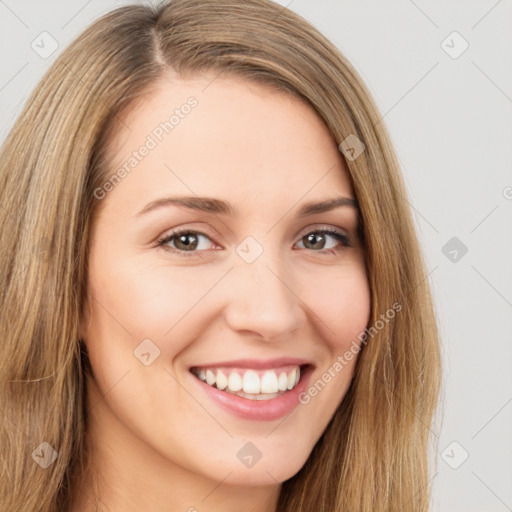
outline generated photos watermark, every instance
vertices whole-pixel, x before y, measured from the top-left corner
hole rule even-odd
[[[379,319],[372,326],[368,327],[356,337],[360,343],[359,345],[354,339],[349,349],[345,351],[342,355],[338,355],[336,360],[307,390],[300,393],[298,397],[300,403],[304,405],[308,404],[313,397],[317,396],[319,392],[325,388],[327,384],[335,378],[361,350],[361,346],[367,343],[368,336],[372,337],[385,327],[386,324],[395,317],[397,313],[401,311],[402,306],[399,302],[395,302],[385,313],[381,314]]]
[[[158,146],[161,141],[170,133],[191,113],[193,108],[197,107],[199,101],[191,95],[186,102],[179,107],[174,109],[174,113],[170,116],[168,120],[163,121],[153,128],[150,134],[148,134],[143,145],[136,150],[132,152],[132,156],[125,161],[101,186],[96,188],[93,193],[94,197],[99,200],[104,199],[107,193],[114,189],[133,169],[137,167],[142,160],[154,149]]]

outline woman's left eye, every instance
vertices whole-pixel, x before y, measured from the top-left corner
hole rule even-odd
[[[300,241],[304,244],[304,239],[309,244],[316,246],[325,244],[326,239],[329,238],[334,239],[341,244],[343,248],[351,247],[351,243],[348,235],[339,231],[331,229],[319,229],[311,232],[302,237]],[[342,250],[334,244],[328,247],[323,246],[320,251],[314,251],[317,252],[324,253]]]
[[[191,230],[183,230],[166,235],[157,241],[157,245],[181,256],[191,256],[202,252],[207,249],[208,243],[201,243],[201,238],[211,241],[209,237],[203,233]],[[312,231],[301,237],[299,241],[303,246],[302,248],[309,249],[315,252],[322,253],[331,253],[339,251],[344,248],[351,247],[351,242],[349,236],[343,232],[332,229],[318,229]],[[330,239],[336,241],[327,246],[326,243]],[[313,247],[304,247],[305,243]],[[337,241],[342,247],[337,247]]]

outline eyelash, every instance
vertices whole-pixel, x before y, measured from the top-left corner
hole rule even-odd
[[[204,233],[189,229],[185,229],[183,230],[179,230],[163,236],[157,242],[157,247],[160,247],[168,251],[183,257],[191,257],[196,256],[203,257],[202,252],[206,252],[204,250],[184,251],[164,245],[179,236],[185,234],[202,235],[209,239],[211,238]],[[339,251],[352,246],[350,239],[346,234],[339,231],[327,228],[320,228],[322,229],[313,230],[304,234],[300,239],[301,240],[307,236],[314,233],[316,234],[320,233],[329,235],[341,242],[342,248],[331,248],[317,251],[310,249],[310,251],[321,254],[326,254]]]

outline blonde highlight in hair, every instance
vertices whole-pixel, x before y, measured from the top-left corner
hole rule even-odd
[[[147,94],[158,80],[166,76],[188,77],[209,73],[238,76],[292,94],[312,106],[325,123],[338,145],[351,133],[364,142],[366,149],[356,160],[345,159],[359,208],[371,296],[370,326],[395,303],[402,305],[399,313],[363,345],[348,392],[302,469],[282,485],[277,511],[428,512],[430,497],[429,469],[427,448],[441,384],[440,346],[433,303],[401,173],[392,145],[370,94],[355,70],[337,48],[300,16],[268,0],[172,0],[156,8],[138,5],[118,8],[92,24],[55,61],[32,94],[0,151],[0,398],[0,509],[46,512],[69,511],[76,488],[76,476],[85,471],[87,422],[85,376],[90,370],[87,354],[78,334],[87,287],[88,240],[99,205],[93,194],[112,171],[107,152],[113,130],[122,124],[121,113]],[[59,454],[46,470],[34,462],[32,452],[45,441]]]

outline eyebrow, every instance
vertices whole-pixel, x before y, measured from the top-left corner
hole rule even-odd
[[[223,200],[214,198],[193,196],[177,196],[161,198],[153,201],[148,204],[140,211],[135,216],[139,216],[159,208],[172,205],[184,207],[196,211],[233,216],[237,216],[238,212],[231,204]],[[339,207],[351,207],[357,211],[359,210],[357,201],[353,198],[345,197],[338,197],[317,201],[313,201],[303,204],[296,214],[299,218],[315,214],[326,212]]]

